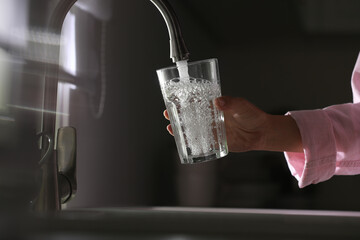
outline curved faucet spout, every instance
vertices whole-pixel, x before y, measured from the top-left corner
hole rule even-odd
[[[74,166],[74,146],[63,145],[61,149],[54,151],[47,141],[51,140],[54,141],[56,133],[56,114],[53,114],[57,108],[58,73],[59,69],[54,67],[52,63],[47,63],[46,68],[44,87],[43,108],[49,111],[43,111],[41,132],[43,136],[48,136],[41,139],[42,159],[46,159],[46,161],[41,160],[42,179],[40,192],[34,204],[34,208],[39,211],[44,211],[61,210],[61,205],[60,198],[65,201],[71,197],[75,193],[76,181],[73,168],[69,169],[66,163],[69,163],[70,166]],[[189,54],[182,37],[178,21],[174,12],[167,0],[150,0],[158,9],[162,15],[166,23],[168,29],[170,40],[170,56],[173,62],[177,62],[183,60],[188,60]],[[52,7],[47,20],[47,27],[54,33],[61,35],[61,30],[65,17],[73,5],[78,0],[52,0],[50,4]],[[62,141],[69,142],[74,142],[76,138],[71,129],[68,129],[62,133],[61,138],[57,143]],[[59,55],[60,48],[54,49],[53,45],[47,44],[49,51],[53,54]],[[51,149],[51,151],[44,150],[47,148]]]
[[[178,20],[176,16],[174,11],[170,5],[166,0],[150,0],[158,9],[162,15],[166,23],[168,29],[170,41],[170,58],[171,58],[173,62],[175,62],[183,60],[188,60],[189,58],[189,53],[182,37],[182,36]]]

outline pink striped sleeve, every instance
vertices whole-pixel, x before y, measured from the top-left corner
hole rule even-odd
[[[323,109],[288,112],[296,121],[300,131],[302,139],[304,151],[300,153],[285,152],[285,157],[292,175],[298,180],[300,188],[327,180],[334,175],[349,175],[360,174],[360,73],[360,54],[359,56],[352,76],[353,98],[355,103],[336,105]]]

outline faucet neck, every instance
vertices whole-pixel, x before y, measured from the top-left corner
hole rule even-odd
[[[178,20],[174,11],[169,3],[165,0],[150,0],[158,9],[162,15],[166,23],[169,34],[170,42],[170,58],[171,58],[173,62],[175,62],[183,60],[188,60],[189,58],[189,53],[186,46],[182,36]]]

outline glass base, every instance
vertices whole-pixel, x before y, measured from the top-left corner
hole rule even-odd
[[[205,154],[194,156],[188,156],[188,158],[182,158],[181,161],[182,164],[194,164],[201,163],[217,159],[221,158],[227,155],[228,153],[227,149],[222,151],[214,151],[207,154]]]

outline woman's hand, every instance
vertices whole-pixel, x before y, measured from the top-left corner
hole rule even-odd
[[[264,112],[256,107],[246,100],[242,98],[235,98],[226,96],[215,99],[215,104],[218,109],[224,112],[227,141],[230,152],[242,152],[252,150],[261,150],[265,145],[266,140],[265,135],[266,130],[269,128],[268,119],[269,116]]]
[[[301,137],[299,130],[296,123],[291,116],[273,115],[268,114],[258,108],[243,98],[237,98],[226,96],[215,99],[215,104],[218,109],[224,112],[227,141],[230,152],[241,152],[253,150],[285,151],[294,152],[303,152]],[[171,124],[166,127],[170,134],[173,134]],[[169,118],[167,111],[164,111],[164,115],[167,120]]]

